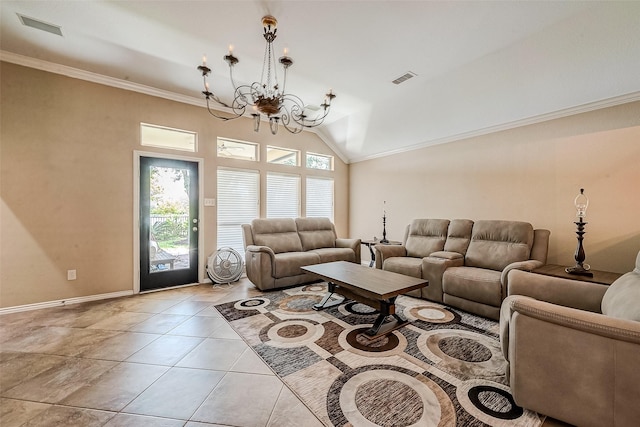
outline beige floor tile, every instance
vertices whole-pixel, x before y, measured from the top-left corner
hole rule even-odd
[[[169,300],[161,299],[136,299],[135,301],[130,303],[125,310],[133,312],[154,313],[159,313],[164,312],[174,306],[181,303],[173,299]],[[184,314],[182,313],[170,313],[173,314]]]
[[[162,366],[126,363],[121,363],[94,380],[91,384],[84,386],[62,400],[60,404],[79,407],[112,411],[119,411],[123,408],[166,372],[170,368]]]
[[[212,304],[211,302],[201,301],[195,301],[190,299],[185,301],[180,302],[163,311],[163,313],[168,314],[194,315],[203,310],[211,306]]]
[[[89,383],[116,365],[117,362],[73,358],[67,358],[63,363],[36,376],[4,392],[3,397],[49,403],[56,403],[70,394]]]
[[[318,420],[308,408],[285,386],[284,386],[275,406],[267,427],[297,427],[301,426],[308,427],[323,427],[324,424]]]
[[[227,322],[222,317],[193,316],[181,324],[177,326],[167,333],[170,335],[194,336],[205,338],[209,336],[221,327],[228,326]]]
[[[186,321],[191,317],[187,315],[168,314],[162,313],[161,314],[157,314],[150,318],[130,328],[131,331],[138,332],[142,332],[158,334],[164,334]]]
[[[78,357],[107,360],[123,361],[149,344],[161,336],[157,334],[152,334],[132,332],[120,332],[119,334],[90,347],[82,353]]]
[[[182,420],[156,417],[129,414],[118,414],[109,421],[104,427],[183,427],[186,421]]]
[[[241,356],[239,357],[229,371],[236,372],[253,373],[267,375],[275,375],[273,371],[269,367],[251,348],[247,348]]]
[[[160,365],[173,366],[205,339],[202,338],[164,335],[154,341],[127,359],[125,360],[129,362],[155,364]]]
[[[0,363],[0,393],[12,388],[23,382],[27,381],[48,370],[53,369],[64,364],[67,359],[65,357],[52,355],[23,353],[15,353],[16,357],[9,358]]]
[[[267,424],[283,385],[277,377],[263,375],[228,372],[222,380],[193,416],[191,420],[195,421],[251,427],[263,427]]]
[[[214,306],[211,306],[197,313],[196,316],[200,316],[215,317],[222,318],[222,316]]]
[[[50,407],[51,405],[41,403],[10,399],[0,398],[0,426],[5,427],[17,427],[22,425]]]
[[[216,424],[208,423],[196,422],[194,421],[190,421],[185,424],[185,427],[236,427],[235,425],[231,426],[231,425]],[[299,427],[303,427],[305,426],[301,426]]]
[[[235,364],[238,359],[249,347],[242,340],[216,339],[208,338],[201,343],[175,365],[175,366],[223,371],[227,371]]]
[[[209,337],[212,338],[230,339],[243,340],[228,323],[226,323],[217,328],[213,331]]]
[[[98,427],[103,425],[116,414],[115,413],[88,409],[66,407],[62,406],[53,406],[42,412],[21,427]]]
[[[39,352],[67,356],[75,356],[100,343],[118,334],[117,331],[98,330],[86,329],[68,328],[68,333],[56,340],[43,347]]]
[[[111,317],[98,322],[88,327],[89,329],[113,330],[118,331],[126,331],[137,324],[142,322],[152,317],[154,314],[130,312],[123,311]]]
[[[187,421],[224,376],[224,372],[184,368],[172,368],[126,407],[122,412],[129,413],[181,419]]]

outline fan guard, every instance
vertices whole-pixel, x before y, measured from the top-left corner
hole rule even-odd
[[[238,280],[242,274],[244,265],[240,254],[235,250],[229,247],[225,247],[217,250],[209,257],[206,268],[207,274],[213,283],[230,283]]]

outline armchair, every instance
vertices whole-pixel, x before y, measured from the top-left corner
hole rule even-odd
[[[582,426],[636,426],[640,417],[640,275],[640,252],[634,270],[621,276],[610,287],[575,280],[543,276],[517,270],[509,272],[509,295],[501,306],[500,335],[502,350],[508,363],[507,374],[514,399],[518,405],[572,424]]]

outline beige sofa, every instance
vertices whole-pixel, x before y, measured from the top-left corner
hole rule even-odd
[[[254,219],[251,224],[242,224],[245,252],[245,260],[247,277],[258,289],[267,290],[291,286],[317,280],[316,276],[301,271],[300,267],[314,264],[339,261],[361,262],[361,239],[345,239],[337,238],[334,225],[328,218],[297,218],[295,219]]]
[[[429,286],[410,295],[440,302],[493,319],[499,319],[501,302],[506,298],[507,273],[513,269],[531,270],[546,264],[550,231],[540,229],[534,230],[530,223],[515,221],[487,220],[472,221],[465,219],[416,219],[407,227],[402,246],[386,245],[376,245],[376,268],[382,269],[429,280]]]
[[[507,372],[513,397],[518,405],[578,426],[637,426],[640,422],[640,252],[634,270],[622,276],[609,286],[534,274],[522,271],[510,271],[509,276],[509,295],[503,303],[500,323],[502,349],[508,364]]]

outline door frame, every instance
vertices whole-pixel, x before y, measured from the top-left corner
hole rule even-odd
[[[133,157],[133,221],[133,293],[140,294],[140,157],[146,157],[186,161],[198,164],[198,178],[199,182],[198,195],[199,210],[198,227],[198,280],[201,284],[205,279],[204,274],[205,257],[204,254],[204,222],[202,221],[204,205],[204,159],[202,158],[153,152],[134,150]],[[171,287],[159,289],[159,290],[170,289]],[[190,286],[188,285],[178,285],[181,286]]]

